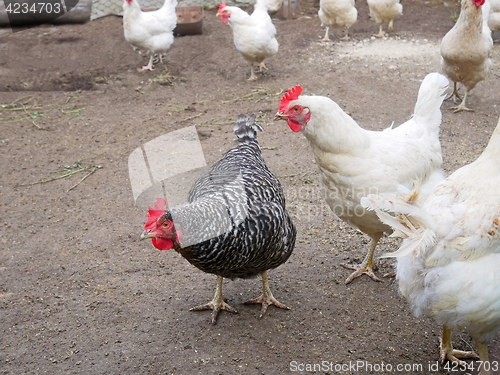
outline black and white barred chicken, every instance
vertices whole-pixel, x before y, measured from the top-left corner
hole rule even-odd
[[[263,283],[263,295],[246,303],[262,303],[261,316],[266,312],[268,306],[272,304],[283,309],[289,309],[274,298],[268,284],[267,270],[275,268],[286,262],[291,255],[295,244],[296,229],[286,209],[284,193],[279,181],[266,166],[256,137],[257,131],[262,131],[262,127],[255,122],[255,115],[239,115],[234,128],[238,145],[229,151],[212,167],[211,171],[196,181],[188,194],[188,201],[183,207],[165,210],[166,199],[158,198],[154,208],[149,207],[148,218],[141,238],[152,238],[153,245],[160,250],[174,249],[200,270],[217,275],[217,286],[214,298],[208,304],[192,308],[192,311],[212,309],[212,324],[216,323],[218,312],[222,309],[236,314],[238,312],[226,303],[222,293],[223,278],[250,278],[261,274]]]

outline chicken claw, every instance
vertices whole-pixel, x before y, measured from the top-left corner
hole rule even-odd
[[[462,367],[466,367],[467,363],[459,359],[462,358],[466,358],[479,359],[479,356],[475,353],[471,351],[462,351],[453,349],[451,341],[451,330],[445,326],[443,326],[443,331],[442,338],[439,338],[440,350],[440,359],[442,364],[446,359],[452,362],[456,362]]]
[[[249,81],[252,81],[257,79],[259,78],[255,75],[253,66],[251,66],[251,74],[250,78],[246,79]]]
[[[382,280],[376,276],[373,270],[373,266],[371,265],[363,266],[363,264],[359,265],[340,264],[345,268],[355,270],[346,280],[345,283],[346,285],[356,278],[359,277],[364,274],[368,275],[371,278],[375,281],[379,282],[383,282],[383,280]]]
[[[380,24],[379,28],[379,32],[378,34],[374,34],[373,36],[378,38],[382,38],[386,37],[386,35],[383,31],[382,28],[382,24]]]
[[[138,72],[143,72],[147,70],[153,71],[153,55],[151,55],[148,65],[142,67],[137,69]]]
[[[363,261],[360,265],[340,264],[345,268],[355,270],[346,280],[345,283],[346,285],[356,278],[364,274],[368,275],[371,278],[375,281],[382,282],[384,281],[380,279],[374,274],[373,257],[373,255],[378,242],[382,236],[383,232],[381,233],[376,233],[371,235],[372,241],[369,250],[366,255]]]
[[[217,317],[220,310],[224,310],[233,313],[238,313],[238,311],[233,308],[226,303],[224,298],[222,294],[222,288],[223,276],[217,276],[217,286],[215,294],[213,299],[209,303],[192,308],[189,310],[191,311],[212,310],[212,316],[211,320],[212,324],[217,324]]]
[[[261,313],[259,317],[262,318],[265,313],[267,309],[271,304],[283,309],[290,310],[290,308],[281,303],[274,298],[268,284],[268,280],[267,271],[262,272],[263,290],[263,294],[259,297],[248,301],[243,304],[257,304],[261,303],[262,305]]]

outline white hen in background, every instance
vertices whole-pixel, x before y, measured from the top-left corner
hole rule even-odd
[[[282,99],[275,119],[286,119],[292,131],[303,133],[312,149],[320,177],[321,188],[327,204],[337,216],[371,237],[372,241],[368,252],[360,265],[341,264],[345,267],[355,270],[346,280],[346,284],[365,273],[379,282],[373,271],[373,256],[376,245],[385,232],[391,231],[390,227],[380,221],[374,212],[365,210],[360,204],[360,199],[371,193],[396,193],[400,184],[411,190],[415,179],[419,178],[430,192],[437,182],[441,181],[444,177],[442,170],[442,156],[439,138],[439,130],[442,117],[440,109],[448,84],[448,79],[441,74],[431,73],[422,81],[412,119],[395,128],[391,127],[382,131],[371,131],[363,129],[332,100],[322,96],[299,96],[302,90],[299,85],[290,90]]]
[[[389,32],[393,30],[393,20],[398,16],[402,15],[403,7],[398,0],[367,0],[369,6],[370,12],[370,16],[379,26],[379,33],[374,35],[376,37],[385,37],[385,34],[382,29],[382,25],[384,22],[388,22],[388,26],[387,31]]]
[[[232,29],[234,43],[237,50],[251,66],[251,77],[247,80],[253,80],[257,79],[254,73],[254,63],[259,63],[259,68],[261,73],[267,69],[264,64],[265,59],[274,55],[278,52],[279,45],[275,37],[276,31],[268,12],[265,0],[258,0],[254,7],[254,11],[250,15],[238,7],[228,6],[223,2],[220,6],[217,14],[225,24],[227,22]]]
[[[465,86],[465,94],[459,106],[451,108],[456,112],[461,111],[471,111],[466,105],[466,101],[468,94],[480,81],[484,80],[492,63],[490,59],[490,54],[493,44],[490,30],[488,26],[489,7],[489,3],[484,0],[462,0],[461,7],[461,11],[458,19],[454,26],[443,38],[441,44],[441,53],[442,59],[441,64],[443,72],[450,80],[454,82],[454,98],[460,98],[458,94],[457,87],[458,82]]]
[[[413,203],[420,198],[419,188],[405,198],[390,195],[372,196],[362,199],[362,204],[367,207],[397,213],[395,217],[377,210],[381,220],[395,229],[394,235],[405,238],[399,250],[394,253],[383,255],[397,257],[397,275],[400,290],[409,302],[416,317],[425,314],[433,318],[444,328],[441,343],[441,360],[457,361],[461,358],[475,358],[475,353],[454,350],[451,343],[451,330],[466,329],[475,341],[483,367],[479,374],[491,374],[488,359],[488,345],[500,328],[500,233],[500,120],[486,148],[476,161],[459,169],[435,187],[428,199],[423,204]]]
[[[177,4],[177,0],[166,0],[163,6],[159,10],[148,12],[143,12],[137,0],[125,0],[123,4],[124,13],[123,20],[124,35],[126,40],[131,44],[134,49],[138,49],[150,54],[149,64],[137,70],[142,72],[146,70],[153,70],[153,60],[154,54],[158,53],[160,58],[160,63],[162,60],[162,54],[168,50],[174,41],[173,31],[176,26],[177,20],[177,16],[175,10]]]
[[[489,0],[490,4],[490,10],[488,18],[488,25],[491,31],[491,32],[500,31],[500,0]]]
[[[329,41],[329,27],[340,28],[345,28],[345,35],[341,40],[349,40],[348,32],[349,28],[357,21],[357,11],[355,7],[355,0],[320,0],[320,8],[318,12],[318,15],[323,25],[326,26],[326,30],[325,37],[321,40],[325,41]]]

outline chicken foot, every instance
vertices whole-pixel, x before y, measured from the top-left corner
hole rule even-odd
[[[153,53],[150,57],[150,59],[148,65],[142,67],[137,69],[138,72],[143,72],[147,70],[153,71]]]
[[[190,311],[212,310],[212,316],[211,320],[212,324],[216,324],[218,314],[220,310],[224,310],[233,313],[238,313],[238,311],[231,307],[226,303],[222,293],[222,289],[223,277],[221,276],[217,276],[217,285],[215,294],[213,299],[207,304],[198,306],[190,309]]]
[[[383,233],[379,233],[372,236],[372,243],[370,244],[370,248],[363,261],[360,265],[340,264],[345,268],[355,270],[346,280],[345,283],[346,285],[356,278],[364,274],[368,275],[371,278],[375,281],[383,282],[375,274],[373,270],[373,257],[374,251]]]
[[[274,298],[270,289],[268,282],[268,278],[267,271],[265,271],[260,275],[262,276],[263,290],[263,294],[259,297],[245,302],[245,304],[257,304],[261,303],[262,305],[261,313],[259,317],[262,318],[266,311],[268,307],[272,304],[280,308],[290,310],[290,308],[281,303]]]
[[[471,351],[462,351],[453,349],[451,341],[451,329],[443,325],[442,338],[439,339],[440,347],[440,359],[442,364],[446,359],[452,362],[456,362],[463,367],[467,367],[467,363],[459,359],[466,358],[479,359],[478,355]]]
[[[376,37],[378,38],[382,38],[386,36],[382,29],[382,24],[380,24],[379,27],[379,33],[377,34],[372,35]]]
[[[254,70],[254,68],[252,64],[251,66],[251,75],[249,79],[248,77],[248,81],[252,81],[257,79],[259,78],[255,75]]]
[[[327,25],[326,30],[326,32],[324,38],[320,40],[326,42],[330,41],[329,34],[329,28]]]
[[[340,38],[340,40],[350,40],[350,38],[348,34],[349,29],[350,28],[346,26],[345,29],[345,33],[344,37]]]
[[[454,110],[454,114],[455,113],[462,111],[470,111],[472,112],[473,110],[465,106],[467,95],[468,95],[468,91],[466,88],[464,96],[461,103],[457,106],[450,108]],[[457,96],[458,98],[458,95]]]

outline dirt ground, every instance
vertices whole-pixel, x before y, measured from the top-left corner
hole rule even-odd
[[[291,132],[284,122],[273,123],[282,91],[300,83],[306,94],[328,95],[367,129],[379,129],[406,121],[413,111],[420,82],[427,73],[440,70],[439,44],[459,11],[456,1],[403,0],[404,15],[395,21],[395,31],[384,41],[370,37],[379,29],[369,18],[366,2],[358,2],[358,22],[351,28],[352,41],[340,42],[343,30],[332,30],[330,43],[319,42],[324,33],[317,15],[318,3],[304,3],[300,19],[275,21],[281,51],[266,62],[269,71],[254,82],[247,82],[249,67],[233,46],[231,29],[215,16],[215,11],[205,11],[203,35],[177,37],[165,61],[152,72],[139,74],[135,69],[148,61],[124,41],[121,18],[111,16],[82,25],[42,26],[14,34],[8,29],[0,30],[0,204],[2,215],[0,226],[0,372],[12,374],[100,373],[113,374],[277,374],[313,372],[299,365],[326,364],[317,373],[367,374],[460,374],[437,365],[440,327],[429,318],[415,319],[391,278],[379,284],[364,276],[345,286],[344,281],[350,272],[339,265],[343,262],[361,262],[370,239],[334,217],[319,196],[318,174],[304,136]],[[158,252],[149,241],[139,241],[147,212],[134,204],[127,163],[131,152],[151,139],[187,126],[196,125],[207,162],[214,163],[233,145],[232,123],[240,113],[256,113],[265,131],[258,136],[269,168],[281,179],[298,232],[297,245],[289,262],[270,272],[270,285],[276,298],[292,308],[289,312],[271,306],[263,319],[258,318],[260,307],[241,304],[261,294],[261,279],[224,281],[224,294],[240,314],[220,313],[217,326],[210,325],[210,312],[192,312],[188,309],[212,298],[215,288],[215,276],[200,272],[175,252]],[[492,55],[494,66],[488,77],[471,92],[468,103],[476,112],[454,114],[450,109],[452,102],[444,102],[441,138],[447,174],[476,159],[484,148],[499,118],[500,48],[496,43]],[[475,346],[466,332],[456,332],[453,337],[455,347],[467,350]],[[498,337],[490,347],[491,359],[500,362],[500,341]],[[385,238],[377,252],[395,250],[398,241]],[[392,271],[392,260],[380,260],[378,275]],[[69,176],[33,185],[29,184],[75,172]]]

